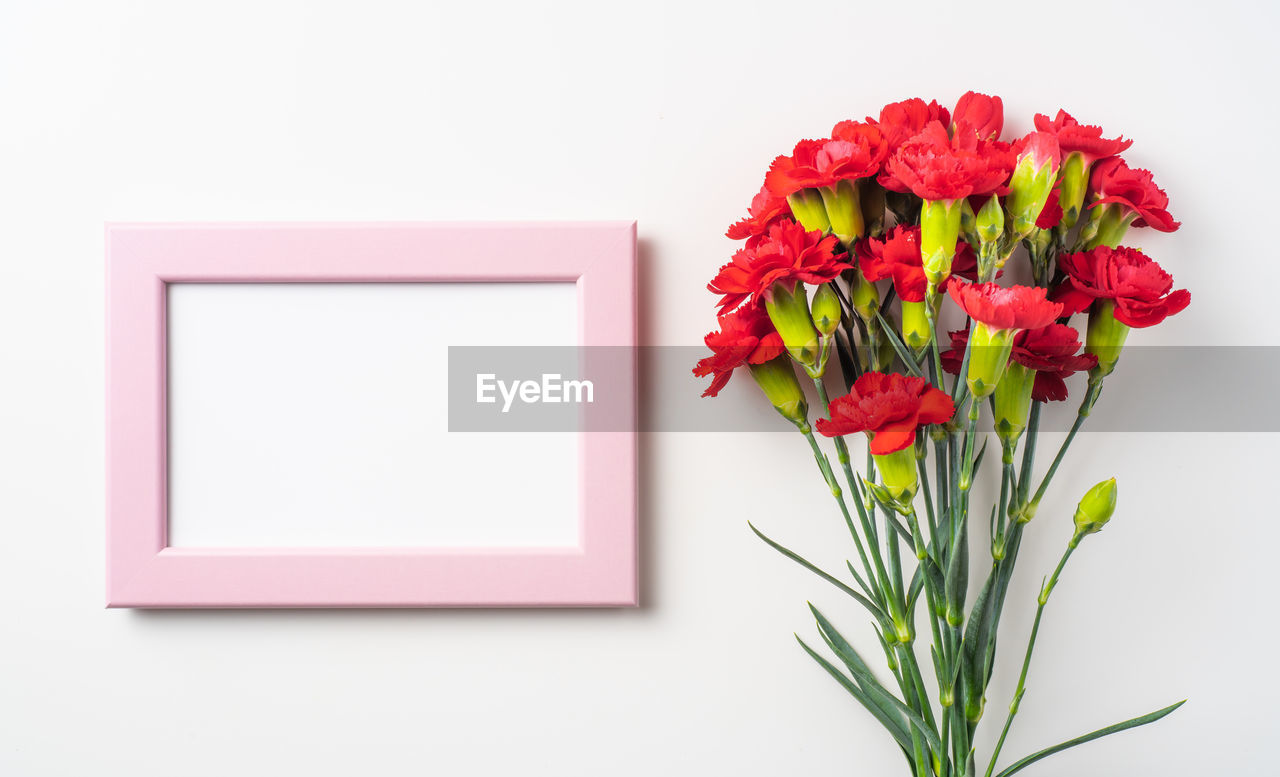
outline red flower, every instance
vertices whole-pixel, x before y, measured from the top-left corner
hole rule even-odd
[[[1174,279],[1158,263],[1139,250],[1124,247],[1112,248],[1101,246],[1090,251],[1060,256],[1057,262],[1068,278],[1055,292],[1054,298],[1063,303],[1065,314],[1073,314],[1087,308],[1094,299],[1109,299],[1115,302],[1114,315],[1117,321],[1135,328],[1143,328],[1155,325],[1186,308],[1191,298],[1187,290],[1171,291]]]
[[[731,262],[723,266],[707,288],[722,297],[718,304],[722,312],[734,309],[750,297],[753,303],[763,298],[775,282],[800,281],[816,285],[829,281],[853,266],[844,261],[846,254],[833,254],[838,238],[817,231],[806,232],[802,226],[787,218],[773,224],[755,245],[746,247],[735,253]]]
[[[878,180],[885,188],[900,192],[910,191],[926,200],[955,200],[965,197],[1007,192],[1004,186],[1014,166],[1015,156],[1008,145],[997,141],[981,141],[972,133],[957,133],[956,138],[949,138],[942,124],[936,121],[929,123],[921,133],[901,145],[887,163]]]
[[[1063,217],[1063,212],[1060,201],[1061,193],[1060,184],[1055,184],[1041,212],[1036,221],[1036,227],[1042,230],[1053,229],[1059,225]]]
[[[950,283],[947,290],[952,299],[971,317],[992,329],[1036,329],[1052,323],[1062,313],[1063,305],[1049,301],[1044,288],[1015,285],[1008,287],[1002,287],[994,283]]]
[[[1097,363],[1097,356],[1080,352],[1081,344],[1078,331],[1068,325],[1053,323],[1041,328],[1019,332],[1014,339],[1010,359],[1036,372],[1031,397],[1040,402],[1065,400],[1068,394],[1064,379],[1076,372],[1092,369]],[[968,330],[951,331],[951,348],[941,355],[944,370],[952,374],[959,374],[968,340]]]
[[[868,123],[875,123],[880,128],[891,152],[904,142],[920,133],[929,122],[938,121],[944,125],[950,124],[950,116],[947,110],[935,101],[931,101],[927,104],[919,97],[885,105],[880,112],[878,121],[867,117]]]
[[[732,224],[725,233],[727,237],[734,240],[749,240],[763,236],[769,227],[779,219],[792,216],[785,197],[777,197],[770,194],[767,188],[762,186],[761,190],[755,195],[748,210],[748,216]]]
[[[857,244],[857,265],[866,279],[873,282],[892,278],[897,295],[906,302],[923,302],[926,296],[927,282],[923,267],[920,245],[920,228],[915,226],[897,225],[885,239],[865,238]],[[952,275],[976,279],[978,270],[976,257],[970,245],[963,240],[958,240],[951,270]]]
[[[819,419],[816,423],[817,430],[828,438],[858,432],[867,432],[871,437],[870,452],[877,455],[886,455],[906,448],[914,444],[917,428],[923,425],[944,423],[954,415],[954,404],[947,394],[931,386],[926,379],[868,371],[858,378],[848,395],[837,398],[829,404],[830,419]]]
[[[1080,124],[1063,110],[1059,110],[1053,121],[1045,114],[1035,114],[1034,123],[1037,130],[1055,135],[1064,156],[1074,152],[1079,152],[1084,156],[1086,168],[1097,160],[1114,156],[1130,147],[1133,141],[1125,140],[1122,136],[1112,139],[1102,138],[1102,127]]]
[[[1011,354],[1012,360],[1036,372],[1031,398],[1037,401],[1064,401],[1068,394],[1064,379],[1076,372],[1090,370],[1097,364],[1097,358],[1094,354],[1080,353],[1081,344],[1077,330],[1064,324],[1053,323],[1041,328],[1022,331],[1015,337]]]
[[[1150,226],[1159,231],[1172,232],[1180,228],[1180,222],[1175,221],[1167,210],[1169,200],[1167,194],[1155,185],[1151,172],[1141,169],[1132,169],[1118,156],[1103,161],[1093,168],[1090,187],[1100,196],[1090,208],[1110,203],[1117,203],[1127,208],[1138,216],[1132,226],[1142,227]]]
[[[829,186],[841,181],[871,176],[877,173],[888,152],[882,133],[876,125],[847,121],[836,124],[830,140],[802,140],[794,147],[792,156],[778,156],[771,165],[764,184],[777,197],[785,197],[800,189]]]
[[[734,369],[745,364],[762,364],[785,353],[785,348],[779,335],[765,312],[759,307],[749,306],[719,317],[720,330],[707,334],[703,341],[712,351],[712,355],[699,361],[692,371],[696,377],[714,376],[711,385],[703,392],[702,397],[715,397],[727,383]]]
[[[993,140],[999,137],[1003,127],[1003,108],[1001,98],[970,91],[959,99],[952,113],[952,125],[957,135],[973,133],[980,140]]]

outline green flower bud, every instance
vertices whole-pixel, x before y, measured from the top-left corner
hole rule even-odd
[[[842,313],[841,305],[838,296],[832,287],[831,283],[824,283],[817,287],[814,294],[811,306],[812,319],[818,331],[825,336],[830,336],[837,330],[841,323]]]
[[[927,317],[926,302],[911,302],[905,300],[901,302],[903,343],[913,349],[920,349],[928,345],[930,338],[929,322]]]
[[[880,298],[878,290],[873,282],[867,280],[859,268],[852,278],[850,291],[851,303],[858,316],[870,325],[871,322],[876,321],[878,312],[880,308]]]
[[[1004,443],[1016,442],[1025,429],[1031,408],[1032,392],[1035,380],[1035,371],[1015,361],[1010,361],[994,392],[993,405],[996,432]]]
[[[800,189],[787,197],[787,201],[796,220],[803,226],[806,231],[815,231],[828,232],[831,227],[821,194],[815,189]]]
[[[1003,234],[1005,220],[1004,212],[998,195],[992,195],[977,213],[975,217],[975,232],[980,243],[987,244],[994,243]]]
[[[921,212],[921,243],[922,259],[926,278],[931,285],[937,288],[950,273],[960,229],[964,199],[952,201],[924,201]]]
[[[838,181],[835,186],[826,186],[819,189],[831,230],[846,248],[850,247],[856,239],[861,237],[864,232],[863,217],[857,188],[853,180]]]
[[[881,485],[887,491],[891,501],[905,505],[910,503],[916,493],[918,485],[916,457],[913,446],[909,446],[904,449],[887,454],[872,454],[880,477]]]
[[[1053,157],[1042,153],[1037,164],[1038,151],[1030,151],[1019,158],[1009,184],[1011,190],[1007,200],[1009,212],[1013,222],[1013,231],[1015,236],[1020,239],[1031,232],[1052,191],[1056,176]]]
[[[1118,321],[1114,316],[1115,303],[1111,300],[1099,299],[1093,303],[1089,313],[1086,337],[1085,351],[1096,356],[1099,363],[1090,371],[1090,381],[1098,380],[1112,374],[1130,330],[1129,326]]]
[[[1017,329],[992,329],[982,322],[976,322],[968,341],[969,358],[967,381],[968,387],[973,397],[979,399],[992,395],[1006,370]]]
[[[820,376],[825,365],[821,362],[822,350],[819,341],[819,334],[814,325],[810,312],[804,284],[792,281],[788,289],[788,282],[779,282],[774,284],[766,295],[766,311],[792,357],[803,366],[810,375]]]
[[[1058,177],[1060,184],[1060,203],[1063,213],[1061,224],[1064,230],[1069,229],[1076,224],[1082,210],[1088,185],[1090,170],[1081,152],[1075,151],[1067,155],[1062,164]]]
[[[1116,479],[1112,478],[1094,485],[1080,501],[1074,515],[1074,521],[1076,528],[1076,536],[1073,540],[1073,546],[1081,536],[1099,532],[1112,516],[1116,507],[1118,492]]]
[[[776,410],[787,419],[798,425],[803,425],[807,420],[807,403],[791,362],[786,356],[780,356],[765,363],[748,365],[751,375]]]

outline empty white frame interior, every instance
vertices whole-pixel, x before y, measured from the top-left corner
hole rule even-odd
[[[577,343],[577,293],[573,283],[181,283],[168,286],[169,545],[183,547],[564,547],[578,544],[578,435],[568,432],[452,433],[448,429],[447,354],[449,345],[573,345]]]

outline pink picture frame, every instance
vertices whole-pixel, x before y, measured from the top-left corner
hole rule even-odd
[[[464,607],[625,607],[638,605],[637,514],[637,438],[635,427],[579,433],[579,546],[575,548],[199,548],[169,547],[167,506],[166,287],[168,283],[574,282],[577,290],[580,345],[633,347],[636,343],[636,250],[634,221],[590,223],[222,224],[108,224],[106,230],[106,419],[106,602],[109,607],[161,608]],[[635,362],[632,348],[623,404],[635,418]]]

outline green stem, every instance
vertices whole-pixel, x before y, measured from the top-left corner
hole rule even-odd
[[[796,425],[809,443],[817,463],[838,505],[845,520],[859,547],[864,565],[868,560],[858,540],[852,517],[849,511],[840,486],[832,470],[827,456],[821,449],[808,422]],[[896,624],[902,618],[902,609],[895,598],[884,596],[885,589],[890,586],[889,578],[878,552],[870,554],[876,563],[874,574],[868,564],[867,571],[873,581],[879,580],[879,604],[885,607]]]
[[[1018,684],[1002,731],[991,757],[985,777],[991,777],[1014,718],[1019,710],[1020,702],[1025,692],[1027,677],[1044,610],[1053,589],[1056,585],[1064,567],[1083,535],[1076,532],[1053,573],[1043,585],[1038,601],[1038,605],[1023,662]]]
[[[852,469],[848,447],[842,436],[836,436],[834,441],[840,463],[857,509],[862,527],[867,536],[866,545],[870,546],[871,553],[879,560],[878,542],[875,532],[871,529],[865,506],[857,499],[859,492],[856,478]],[[864,569],[870,578],[876,579],[869,563],[867,550],[851,519],[847,520],[850,533],[853,538]],[[814,383],[825,414],[830,418],[830,400],[822,378],[814,378]],[[817,444],[810,431],[811,444],[817,451]],[[846,507],[844,511],[847,519],[848,512]]]
[[[1082,400],[1076,419],[1066,438],[1060,447],[1054,459],[1031,500],[1021,507],[1020,521],[1028,521],[1034,516],[1037,508],[1066,453],[1086,419],[1089,415],[1100,393],[1102,386],[1102,378],[1095,380],[1091,379],[1085,396]]]

